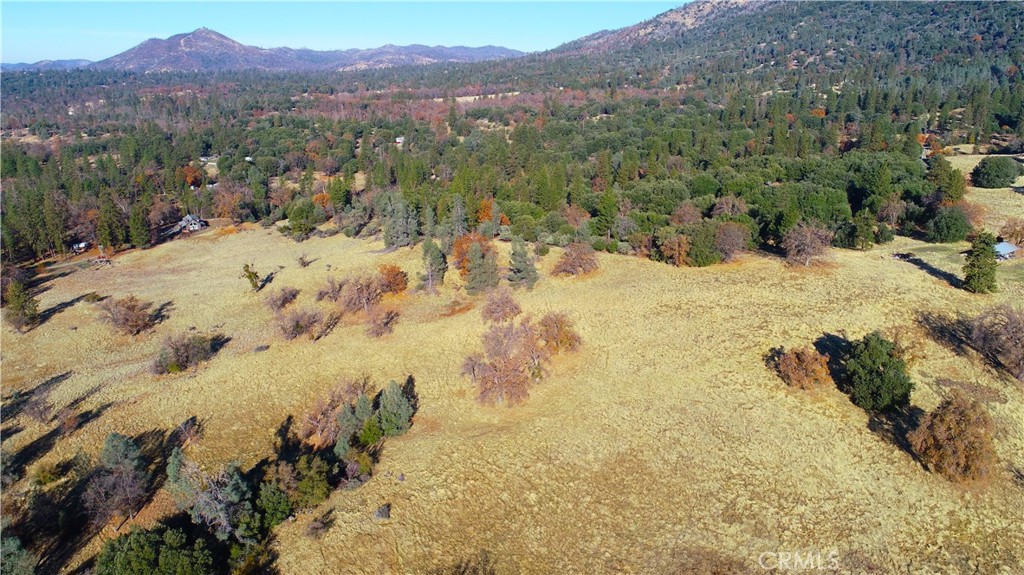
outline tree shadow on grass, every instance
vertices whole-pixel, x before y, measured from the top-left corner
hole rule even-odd
[[[971,329],[970,320],[963,316],[955,316],[926,311],[918,314],[915,320],[928,334],[932,339],[961,356],[966,355],[971,348]]]
[[[413,375],[409,375],[405,381],[401,388],[403,394],[408,401],[412,410],[412,416],[418,411],[419,403],[419,398],[416,389],[415,379]]]
[[[849,355],[852,345],[848,338],[843,334],[826,333],[812,343],[818,353],[829,356],[827,364],[831,376],[839,389],[845,393],[849,390],[845,384],[846,374],[845,358]]]
[[[932,265],[916,256],[910,255],[901,259],[920,269],[929,275],[945,282],[954,288],[961,289],[965,286],[963,280],[954,274],[940,269]]]
[[[7,458],[4,465],[6,473],[16,477],[22,477],[29,466],[50,451],[55,445],[57,440],[60,436],[61,432],[59,428],[55,428],[30,442],[11,456]]]
[[[46,323],[56,315],[72,307],[85,299],[86,295],[82,295],[58,304],[40,313],[39,318],[38,326]]]
[[[869,415],[868,429],[877,436],[889,443],[895,445],[918,461],[918,457],[909,443],[908,434],[919,426],[921,420],[925,413],[921,408],[911,405],[882,412],[874,412]]]
[[[151,321],[154,325],[162,323],[168,319],[170,312],[174,310],[174,305],[173,301],[168,301],[163,303],[153,311],[150,317]]]
[[[31,389],[22,391],[16,391],[4,399],[2,404],[0,404],[0,417],[5,420],[10,420],[20,415],[27,404],[38,396],[44,398],[59,384],[68,379],[72,376],[73,372],[69,370],[58,375],[48,378]]]
[[[274,271],[269,273],[261,279],[258,286],[257,293],[261,291],[267,286],[272,283],[278,271]]]

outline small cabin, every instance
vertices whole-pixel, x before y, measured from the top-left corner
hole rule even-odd
[[[188,213],[174,228],[174,232],[196,232],[208,227],[209,223],[198,217]]]
[[[1013,257],[1019,249],[1017,246],[1009,242],[1003,241],[994,246],[997,260],[1008,260]]]

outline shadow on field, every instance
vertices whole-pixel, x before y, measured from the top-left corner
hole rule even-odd
[[[277,271],[268,273],[265,277],[264,276],[261,280],[258,287],[257,292],[261,291],[267,286],[272,283],[276,275]]]
[[[918,427],[921,419],[925,413],[921,408],[912,405],[884,412],[877,412],[870,415],[868,423],[869,430],[883,440],[895,445],[918,461],[918,457],[911,447],[908,438],[908,434]]]
[[[953,288],[962,289],[964,285],[963,280],[954,274],[945,271],[935,267],[927,262],[915,256],[904,257],[903,260],[915,266],[934,278],[944,281]]]
[[[85,299],[86,295],[82,295],[58,304],[40,313],[38,326],[44,324],[57,314],[61,313]]]
[[[971,327],[970,322],[965,316],[954,316],[925,311],[918,314],[915,321],[924,329],[932,339],[959,355],[966,355],[971,348],[970,341]]]
[[[845,358],[848,356],[851,348],[851,343],[844,334],[838,334],[826,333],[818,338],[813,344],[814,347],[818,353],[828,356],[828,368],[831,376],[841,391],[846,392],[846,387],[844,383],[846,376]]]
[[[150,316],[153,324],[158,324],[162,323],[168,319],[168,315],[174,308],[174,301],[168,301],[161,304]]]
[[[20,415],[28,403],[34,399],[45,398],[53,389],[57,385],[69,379],[74,372],[70,370],[47,379],[37,385],[31,389],[23,391],[16,391],[4,399],[2,404],[0,404],[0,417],[4,420],[10,420]]]

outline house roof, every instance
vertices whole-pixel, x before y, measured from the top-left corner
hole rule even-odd
[[[1013,244],[1005,241],[999,243],[994,246],[996,251],[997,255],[1008,255],[1016,252],[1019,248]]]

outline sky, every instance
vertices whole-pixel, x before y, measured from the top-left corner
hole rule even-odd
[[[285,46],[293,48],[330,49],[371,48],[389,44],[463,45],[468,46],[497,45],[524,51],[541,51],[604,29],[614,29],[638,23],[685,2],[644,1],[620,2],[585,1],[563,2],[528,1],[512,2],[263,2],[256,0],[208,3],[186,2],[61,2],[1,0],[0,7],[2,26],[2,49],[0,61],[8,63],[64,59],[102,60],[128,49],[149,38],[164,38],[205,26],[242,43],[267,48]]]

